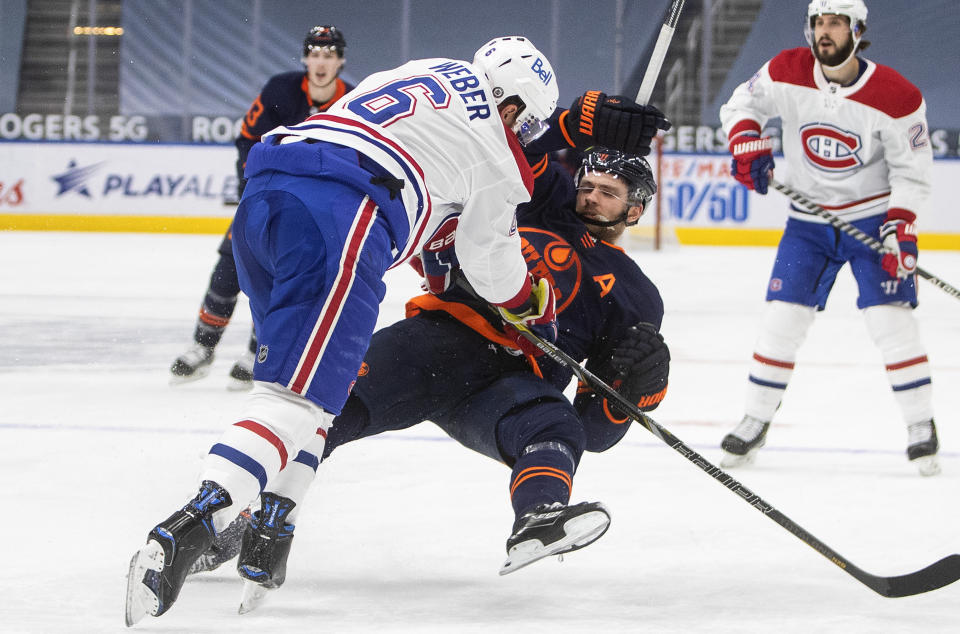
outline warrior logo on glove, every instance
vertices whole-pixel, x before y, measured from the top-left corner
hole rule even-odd
[[[598,91],[589,91],[575,100],[568,111],[561,116],[562,129],[569,144],[582,151],[593,146],[600,146],[646,157],[650,152],[653,139],[660,130],[669,130],[671,125],[663,113],[653,106],[640,105],[627,97],[619,96],[610,96]]]

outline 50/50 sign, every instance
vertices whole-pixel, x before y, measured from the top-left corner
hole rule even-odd
[[[743,223],[749,218],[749,200],[747,188],[733,181],[700,181],[673,181],[666,183],[666,196],[670,217],[677,221],[698,223],[709,222],[728,222]]]

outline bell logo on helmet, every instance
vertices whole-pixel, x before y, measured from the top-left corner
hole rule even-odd
[[[547,121],[555,110],[559,94],[553,70],[548,59],[526,38],[518,36],[507,36],[491,40],[474,54],[473,64],[485,74],[493,93],[498,109],[507,101],[518,107],[515,120],[511,127],[523,144],[528,143],[548,129]]]
[[[544,67],[542,59],[538,57],[531,67],[532,70],[537,74],[544,85],[549,85],[550,82],[553,76],[552,70],[548,70]]]

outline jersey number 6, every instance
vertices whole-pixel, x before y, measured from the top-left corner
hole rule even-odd
[[[414,114],[418,100],[426,101],[435,109],[442,109],[448,107],[450,102],[450,95],[437,79],[429,75],[412,77],[392,82],[373,91],[352,99],[346,106],[349,110],[368,121],[381,126],[388,126],[400,119]]]

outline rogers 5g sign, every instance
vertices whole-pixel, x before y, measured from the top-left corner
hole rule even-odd
[[[147,138],[148,130],[145,117],[138,115],[115,115],[105,118],[94,115],[85,116],[52,114],[33,114],[21,115],[14,113],[0,114],[0,139],[12,140],[19,139],[37,141],[142,141]]]

